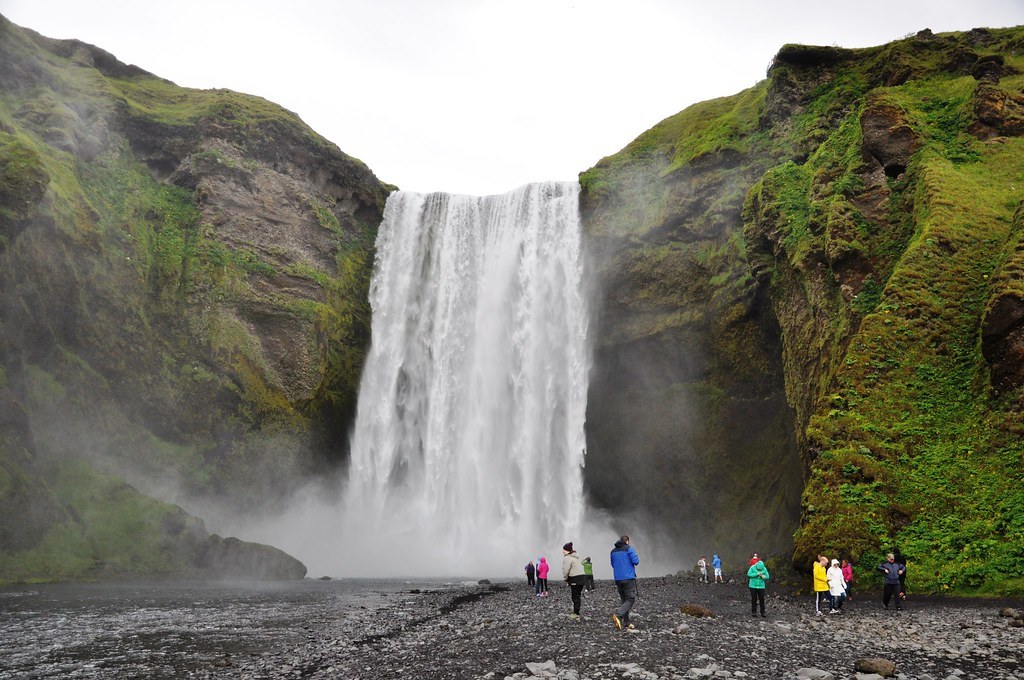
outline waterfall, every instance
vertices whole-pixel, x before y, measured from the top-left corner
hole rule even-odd
[[[578,183],[531,183],[508,194],[482,197],[394,192],[388,199],[376,244],[377,258],[371,286],[372,342],[361,383],[344,506],[344,541],[352,546],[342,575],[516,575],[526,561],[545,554],[558,572],[561,544],[576,537],[583,520],[584,424],[589,363],[578,206]]]

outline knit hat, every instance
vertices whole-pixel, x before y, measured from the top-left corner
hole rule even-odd
[[[573,552],[573,542],[569,542],[564,545],[563,546],[563,550],[567,551],[568,552]]]

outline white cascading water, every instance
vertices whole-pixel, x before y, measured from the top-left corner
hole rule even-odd
[[[584,424],[589,363],[577,183],[531,183],[508,194],[483,197],[395,192],[388,198],[376,245],[377,259],[371,287],[372,345],[362,377],[343,518],[346,549],[340,575],[459,575],[519,573],[524,562],[543,554],[559,569],[561,544],[578,535],[583,519],[582,470],[585,452]]]

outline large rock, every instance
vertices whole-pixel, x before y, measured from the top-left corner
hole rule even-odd
[[[196,565],[200,572],[212,578],[232,580],[302,580],[308,571],[303,563],[279,549],[267,545],[242,541],[236,538],[224,538],[213,533],[197,550]]]
[[[892,661],[888,659],[875,657],[876,658],[865,658],[856,660],[854,664],[856,672],[875,674],[884,677],[894,677],[896,673],[896,664]]]
[[[1024,95],[989,83],[980,83],[976,90],[974,100],[974,112],[976,120],[969,128],[972,133],[980,139],[989,139],[995,136],[1008,136],[1015,137],[1024,135]]]
[[[991,383],[997,391],[1004,392],[1024,384],[1024,300],[1014,295],[1007,294],[999,297],[991,307],[986,315],[982,331],[982,343],[983,353],[991,368]]]
[[[981,328],[982,354],[990,369],[989,374],[990,383],[995,392],[1003,394],[1024,385],[1024,293],[1019,286],[1024,272],[1024,241],[1019,240],[991,278],[990,294]],[[1013,220],[1014,231],[1024,230],[1024,202],[1020,202]]]
[[[860,119],[865,156],[874,160],[880,164],[888,176],[896,177],[905,171],[910,159],[918,144],[915,133],[905,120],[902,112],[897,106],[881,103],[874,103],[865,108]]]

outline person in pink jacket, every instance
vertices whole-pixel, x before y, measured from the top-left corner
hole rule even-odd
[[[548,587],[548,578],[549,566],[545,557],[540,557],[537,567],[537,571],[538,587],[540,591],[538,594],[539,597],[545,597],[549,596]]]
[[[844,559],[841,562],[841,569],[846,585],[846,593],[848,602],[853,600],[852,585],[854,578],[852,566],[848,560]]]

